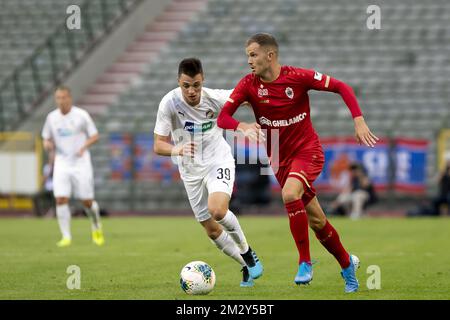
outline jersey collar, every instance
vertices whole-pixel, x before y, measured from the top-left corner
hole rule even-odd
[[[262,85],[276,83],[281,77],[284,71],[285,67],[284,65],[281,65],[280,72],[276,79],[274,79],[274,80],[270,82],[266,82],[262,80],[259,76],[257,78],[260,84],[264,84]]]
[[[64,114],[63,114],[59,108],[59,107],[57,108],[59,113],[61,116],[65,116],[69,115],[72,111],[74,107],[73,105],[72,105],[68,113]]]

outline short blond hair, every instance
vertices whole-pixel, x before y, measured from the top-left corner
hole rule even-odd
[[[70,87],[64,85],[60,85],[55,88],[55,92],[58,91],[65,91],[69,93],[70,94],[71,94],[71,90]]]

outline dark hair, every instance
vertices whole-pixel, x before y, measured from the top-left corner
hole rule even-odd
[[[258,33],[253,35],[246,41],[246,46],[248,46],[253,43],[257,43],[258,44],[262,47],[273,47],[278,54],[278,44],[274,36],[268,33]]]
[[[60,85],[55,88],[55,92],[58,91],[66,91],[70,94],[71,94],[71,90],[68,86],[62,85]]]
[[[203,70],[201,61],[199,59],[195,58],[186,58],[181,61],[179,65],[178,72],[178,77],[182,76],[181,75],[181,74],[185,74],[193,78],[194,77],[199,74],[203,74]]]

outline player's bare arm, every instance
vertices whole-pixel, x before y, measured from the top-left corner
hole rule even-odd
[[[54,150],[54,144],[52,140],[50,139],[44,139],[43,144],[44,149],[48,152],[50,152]]]
[[[191,142],[174,145],[171,142],[170,136],[165,136],[154,134],[154,152],[159,155],[166,156],[186,156],[193,157],[197,146],[195,142]]]
[[[85,143],[80,149],[77,154],[80,158],[88,148],[99,140],[99,134],[95,134],[87,139]]]

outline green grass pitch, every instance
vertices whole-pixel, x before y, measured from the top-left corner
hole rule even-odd
[[[103,220],[106,242],[105,247],[96,247],[90,241],[90,227],[87,219],[72,219],[73,243],[70,248],[56,248],[55,243],[60,238],[56,221],[52,219],[0,219],[0,299],[300,299],[450,299],[450,219],[387,219],[381,218],[356,221],[334,218],[330,219],[339,232],[345,247],[361,259],[361,267],[357,273],[360,283],[360,293],[344,295],[339,266],[332,256],[325,250],[310,231],[312,259],[318,261],[314,266],[314,280],[310,286],[297,286],[292,282],[297,268],[297,253],[289,231],[287,217],[243,217],[239,218],[249,241],[260,257],[266,270],[253,288],[239,288],[241,277],[239,265],[218,251],[206,236],[200,225],[191,217],[143,218],[111,218]],[[207,296],[188,296],[179,287],[179,273],[184,264],[194,260],[207,261],[215,271],[217,279],[215,290]],[[70,264],[81,267],[81,290],[68,290],[65,284],[69,275],[65,271]],[[366,268],[370,265],[379,265],[381,272],[381,290],[369,290],[366,285],[369,275]]]

